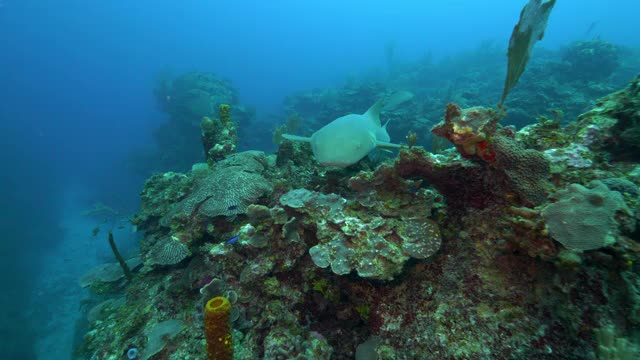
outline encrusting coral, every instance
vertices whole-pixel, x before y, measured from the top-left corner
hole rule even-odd
[[[354,202],[350,203],[345,199],[335,194],[326,195],[309,191],[305,189],[297,189],[280,196],[280,204],[298,213],[303,223],[314,227],[318,243],[308,250],[314,263],[321,268],[331,267],[332,271],[340,276],[348,274],[355,269],[360,277],[389,280],[402,271],[405,262],[410,258],[424,259],[436,253],[440,246],[441,240],[437,224],[429,219],[432,210],[425,203],[426,198],[415,196],[412,201],[403,202],[401,198],[392,203],[386,204],[374,193],[365,194]],[[368,215],[365,210],[377,210],[378,215]]]

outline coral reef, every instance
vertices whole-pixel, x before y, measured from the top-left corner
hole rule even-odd
[[[176,223],[189,220],[196,213],[205,217],[230,216],[245,213],[248,205],[255,203],[261,197],[270,193],[272,189],[270,183],[263,175],[267,168],[267,160],[263,152],[250,151],[236,154],[216,163],[210,171],[205,171],[199,176],[189,194],[171,208],[160,220],[160,224],[169,228]]]
[[[404,64],[389,76],[381,78],[367,74],[351,78],[341,87],[303,91],[288,96],[284,102],[284,120],[293,115],[301,124],[298,134],[308,135],[332,120],[358,109],[364,110],[376,100],[399,91],[409,91],[415,95],[411,100],[395,108],[383,109],[382,117],[391,120],[389,131],[391,139],[403,139],[411,130],[419,135],[421,145],[428,149],[431,142],[430,128],[441,119],[443,106],[453,101],[463,108],[478,106],[495,106],[503,91],[503,83],[495,80],[504,78],[505,49],[489,41],[482,43],[475,48],[435,62],[428,55],[416,62]],[[517,85],[510,92],[504,105],[508,112],[502,124],[522,127],[534,123],[541,117],[562,113],[557,119],[566,125],[579,115],[592,108],[595,100],[624,86],[637,72],[640,57],[631,50],[602,40],[593,40],[574,43],[561,50],[536,49]],[[585,50],[581,60],[570,61],[568,54]],[[590,64],[596,64],[600,61],[606,62],[601,69],[590,71]],[[619,65],[610,67],[608,57],[614,61]],[[594,49],[593,55],[586,49]]]
[[[215,162],[223,159],[236,151],[238,141],[236,124],[232,121],[230,113],[231,109],[228,104],[221,104],[219,107],[219,116],[217,120],[213,120],[208,117],[203,117],[201,124],[201,136],[207,162],[210,166]]]
[[[575,131],[575,142],[583,144],[594,151],[603,150],[607,151],[612,160],[629,160],[638,161],[640,157],[640,114],[637,110],[640,105],[640,76],[637,76],[626,89],[617,92],[598,100],[594,108],[580,116],[576,122],[570,128]]]
[[[445,138],[454,144],[462,157],[473,161],[481,166],[470,165],[463,160],[448,161],[444,164],[420,151],[401,154],[398,165],[400,173],[404,176],[421,176],[434,184],[444,196],[475,203],[477,208],[487,206],[487,201],[480,198],[491,194],[495,201],[507,194],[512,202],[516,201],[524,205],[539,205],[546,201],[546,194],[550,188],[547,178],[550,171],[549,161],[538,151],[525,148],[514,140],[515,136],[511,128],[498,128],[498,115],[494,110],[477,107],[463,110],[453,103],[447,105],[444,119],[432,129],[432,133]]]
[[[205,359],[208,342],[215,358],[252,359],[423,359],[588,359],[636,356],[640,326],[640,248],[638,228],[640,171],[633,143],[622,142],[638,127],[638,78],[625,90],[606,96],[575,122],[564,127],[560,117],[542,118],[519,131],[500,123],[504,113],[486,107],[446,105],[443,120],[432,128],[434,134],[455,146],[433,155],[420,148],[402,149],[396,158],[376,164],[366,159],[346,169],[326,169],[315,163],[309,145],[284,140],[275,156],[256,151],[233,152],[194,167],[191,172],[155,174],[145,183],[140,211],[132,221],[144,235],[140,245],[144,267],[127,283],[116,263],[95,270],[81,282],[92,291],[89,329],[77,354],[86,359],[119,359],[135,348],[144,359]],[[324,108],[316,100],[330,94],[323,92],[318,96],[293,96],[291,106],[315,106],[315,113],[337,118],[342,107]],[[354,83],[345,103],[361,101],[365,106],[385,88]],[[220,124],[230,123],[226,106],[218,113]],[[218,142],[203,132],[204,148]],[[316,126],[303,112],[304,125]],[[417,96],[408,101],[411,106],[423,101]],[[516,96],[524,87],[517,87],[510,96]],[[361,91],[372,98],[358,98]]]
[[[249,125],[255,117],[254,110],[241,104],[238,100],[237,91],[230,82],[212,73],[193,71],[175,77],[165,74],[159,78],[154,91],[154,95],[161,110],[169,116],[168,120],[153,131],[154,148],[140,149],[130,155],[129,166],[146,176],[152,173],[163,171],[187,171],[193,163],[200,161],[203,157],[203,144],[208,157],[218,160],[236,151],[239,146],[238,139],[249,139],[243,132],[249,129]],[[201,136],[214,143],[201,143]],[[211,155],[207,153],[217,145],[219,145]]]
[[[402,271],[404,263],[410,258],[426,259],[438,251],[441,241],[438,225],[429,219],[432,210],[426,205],[429,193],[417,193],[413,197],[395,200],[389,198],[386,204],[373,187],[350,203],[336,194],[326,195],[302,189],[293,190],[281,196],[279,202],[287,208],[295,210],[303,223],[314,228],[318,243],[309,249],[309,253],[314,263],[321,268],[330,267],[335,274],[346,275],[355,269],[359,277],[376,279],[389,280]],[[362,178],[353,178],[349,181],[355,186],[365,188]],[[369,210],[378,215],[368,215]]]
[[[80,278],[79,283],[80,287],[92,287],[95,289],[106,284],[119,282],[121,280],[125,278],[125,274],[120,263],[106,263],[95,267],[90,270]],[[143,263],[139,257],[135,257],[126,261],[128,268],[132,269],[136,268]]]
[[[140,210],[134,217],[132,221],[133,225],[144,228],[158,222],[156,221],[167,213],[174,204],[187,195],[190,190],[193,186],[193,179],[184,174],[171,172],[167,172],[162,174],[156,174],[152,176],[145,182],[141,196]]]
[[[611,76],[620,65],[620,51],[619,47],[611,43],[598,39],[586,41],[579,41],[572,43],[562,50],[560,76],[565,80],[572,81],[580,81],[584,78],[584,74],[589,74],[590,81],[601,81]]]

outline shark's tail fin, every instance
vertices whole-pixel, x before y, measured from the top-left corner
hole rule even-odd
[[[287,134],[282,134],[282,138],[283,137],[286,139],[294,141],[308,142],[312,141],[310,137],[305,137]]]
[[[381,126],[380,117],[380,112],[384,105],[384,99],[380,99],[370,107],[364,115],[370,118],[377,126]]]

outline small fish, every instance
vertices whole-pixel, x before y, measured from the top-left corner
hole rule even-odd
[[[95,237],[100,231],[100,227],[98,226],[97,226],[92,229],[92,236]]]
[[[234,237],[230,239],[225,242],[227,244],[232,244],[236,243],[239,239],[239,236],[234,236]]]

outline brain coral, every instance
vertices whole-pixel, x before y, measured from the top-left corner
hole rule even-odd
[[[522,199],[526,203],[533,205],[539,205],[544,203],[547,198],[546,192],[551,186],[547,179],[550,172],[550,163],[546,158],[543,153],[532,149],[526,149],[520,145],[514,140],[502,135],[496,135],[492,140],[492,145],[496,154],[495,162],[497,167],[502,168],[505,174],[508,178],[513,189]]]

